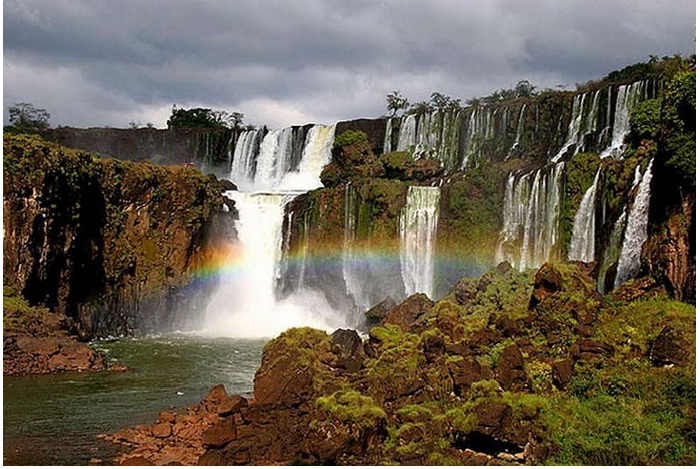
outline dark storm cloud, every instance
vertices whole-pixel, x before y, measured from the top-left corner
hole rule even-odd
[[[412,100],[426,99],[433,90],[464,99],[484,95],[525,78],[542,87],[586,81],[633,62],[647,59],[649,54],[694,53],[695,1],[677,0],[672,3],[646,0],[626,1],[376,1],[200,1],[168,0],[150,1],[5,0],[4,5],[4,105],[26,100],[52,111],[54,125],[126,125],[130,119],[164,125],[172,103],[243,110],[247,122],[283,125],[305,121],[327,122],[347,118],[382,114],[385,94],[397,88]]]

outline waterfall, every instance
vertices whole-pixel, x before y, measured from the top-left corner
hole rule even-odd
[[[613,266],[619,259],[624,228],[627,217],[627,211],[625,209],[616,222],[609,238],[607,246],[603,254],[603,258],[599,270],[597,284],[597,290],[602,293],[605,293],[606,274],[609,268]]]
[[[411,114],[402,117],[399,133],[398,145],[397,146],[396,151],[411,151],[412,147],[415,147],[416,143],[416,124],[415,115]]]
[[[579,207],[575,216],[568,256],[569,260],[577,260],[585,262],[592,262],[595,257],[595,202],[597,186],[600,173],[599,168],[592,184],[584,194]]]
[[[571,118],[567,133],[567,140],[556,155],[550,161],[557,162],[564,156],[571,146],[576,145],[579,139],[579,135],[583,116],[583,105],[586,93],[575,95],[573,98]]]
[[[315,125],[308,131],[302,151],[296,142],[302,134],[292,127],[268,132],[261,140],[262,131],[246,131],[239,138],[233,156],[231,178],[239,187],[239,191],[230,191],[225,194],[235,201],[239,216],[235,223],[236,240],[233,233],[224,260],[227,276],[222,279],[205,312],[203,332],[216,335],[247,337],[272,337],[291,327],[304,325],[324,329],[331,329],[345,324],[328,304],[322,293],[303,289],[303,271],[297,289],[288,298],[280,299],[276,296],[277,284],[282,272],[285,243],[290,241],[283,233],[285,206],[299,194],[321,186],[319,176],[324,165],[329,161],[335,126]]]
[[[383,153],[388,153],[392,152],[391,143],[392,145],[393,117],[389,117],[386,122],[385,135],[383,149]]]
[[[357,246],[355,246],[356,232],[356,220],[358,207],[357,202],[357,194],[349,182],[345,187],[344,237],[342,259],[342,263],[343,277],[347,294],[351,297],[355,305],[354,316],[368,310],[372,306],[370,297],[364,282],[366,272],[368,271],[361,255],[357,251]]]
[[[507,155],[505,159],[508,159],[517,148],[519,147],[520,143],[521,136],[523,132],[524,120],[524,114],[528,103],[522,105],[519,115],[516,132],[516,138]]]
[[[496,262],[507,261],[521,272],[527,268],[536,268],[553,257],[552,248],[556,245],[558,234],[561,182],[564,163],[560,162],[553,166],[524,174],[517,179],[513,173],[509,176],[504,197],[503,225],[496,254]]]
[[[644,99],[642,92],[644,89],[644,82],[640,81],[627,85],[623,85],[618,88],[617,98],[615,103],[613,116],[612,136],[610,145],[601,153],[601,157],[606,157],[611,156],[616,158],[622,156],[624,149],[624,139],[630,130],[630,125],[629,121],[632,110]]]
[[[637,192],[630,212],[627,221],[616,275],[614,285],[616,287],[637,275],[641,266],[641,255],[642,247],[647,238],[648,217],[649,203],[651,193],[650,188],[652,174],[653,158],[649,163],[640,182],[637,185]]]
[[[417,292],[422,292],[432,298],[433,294],[434,277],[433,279],[435,239],[439,211],[440,189],[436,187],[422,187],[412,186],[408,188],[406,204],[400,216],[401,260],[401,272],[407,296]]]

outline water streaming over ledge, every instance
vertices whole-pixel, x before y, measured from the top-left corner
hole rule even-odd
[[[528,268],[535,268],[554,257],[552,251],[557,242],[560,204],[561,178],[565,164],[561,162],[554,165],[519,176],[511,174],[508,179],[504,198],[503,215],[503,225],[496,255],[496,263],[507,261],[516,268],[522,271]]]
[[[401,258],[401,269],[406,295],[421,292],[432,298],[434,294],[434,263],[435,241],[439,210],[440,196],[440,187],[426,187],[410,186],[408,190],[406,204],[402,211],[400,218]]]
[[[211,335],[238,337],[272,337],[291,327],[308,326],[329,330],[343,325],[343,318],[331,308],[321,292],[300,288],[302,281],[293,293],[285,298],[277,298],[277,283],[280,278],[284,243],[283,227],[285,206],[298,195],[321,186],[319,175],[324,165],[328,163],[336,126],[314,125],[304,136],[300,128],[288,128],[267,132],[256,130],[244,132],[238,140],[232,161],[231,178],[239,187],[240,191],[230,191],[226,195],[235,201],[239,216],[235,223],[236,233],[232,232],[225,272],[218,289],[212,297],[205,313],[203,332]]]
[[[641,253],[643,245],[647,238],[648,218],[649,204],[651,193],[652,168],[654,160],[651,159],[640,181],[637,185],[637,190],[632,207],[628,216],[616,275],[614,285],[616,287],[637,275],[641,266]]]
[[[569,260],[576,260],[586,262],[592,262],[595,258],[595,203],[597,186],[601,170],[599,168],[592,184],[584,194],[574,219],[571,239],[568,256]]]

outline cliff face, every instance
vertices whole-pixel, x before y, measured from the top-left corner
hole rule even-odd
[[[232,145],[237,135],[237,131],[229,129],[193,129],[179,128],[166,130],[151,128],[129,129],[97,128],[82,129],[66,127],[60,127],[55,129],[48,129],[41,134],[43,138],[69,148],[80,149],[99,154],[104,157],[109,157],[134,161],[148,161],[155,164],[172,164],[195,163],[199,166],[206,166],[213,170],[227,166]]]
[[[83,337],[153,329],[172,322],[181,299],[196,300],[194,293],[185,296],[187,286],[206,259],[206,233],[222,205],[220,190],[211,178],[207,178],[193,168],[167,167],[99,159],[86,152],[68,150],[33,137],[5,135],[4,140],[4,247],[3,251],[4,283],[21,292],[32,304],[43,305],[72,319],[76,330]]]

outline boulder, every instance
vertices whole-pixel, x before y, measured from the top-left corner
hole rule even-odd
[[[339,329],[332,333],[330,340],[331,344],[331,350],[336,357],[335,366],[353,372],[359,371],[366,356],[364,352],[362,340],[356,331],[347,329]]]
[[[561,390],[565,389],[569,383],[573,375],[574,367],[574,361],[569,358],[564,360],[556,361],[552,365],[552,379],[554,386]]]
[[[506,347],[501,354],[497,363],[496,378],[505,391],[525,391],[529,388],[527,375],[524,369],[524,363],[522,355],[517,345],[513,344]]]
[[[220,448],[236,438],[236,430],[233,419],[228,418],[215,423],[205,430],[202,434],[202,445],[206,448]]]
[[[470,391],[472,383],[483,380],[488,380],[493,378],[493,373],[489,367],[480,364],[475,358],[470,357],[466,357],[461,360],[449,363],[449,371],[454,384],[454,394],[459,397],[464,396]]]
[[[548,263],[544,263],[540,268],[535,275],[535,280],[533,290],[529,304],[529,309],[534,309],[543,301],[557,292],[562,290],[564,282],[562,274],[555,267]]]
[[[658,335],[652,342],[649,349],[649,357],[652,363],[656,366],[663,366],[684,365],[688,363],[689,352],[691,345],[684,339],[680,333],[670,326],[665,326]]]
[[[391,297],[387,297],[386,299],[379,303],[374,306],[364,313],[365,318],[368,329],[377,325],[381,322],[392,309],[396,308],[397,304]]]
[[[217,413],[220,417],[224,417],[229,416],[240,411],[244,407],[248,406],[248,400],[238,394],[233,396],[227,396],[221,399],[217,407]]]
[[[409,331],[422,316],[430,311],[434,304],[424,293],[416,293],[409,297],[399,305],[388,313],[381,324],[393,324],[397,325],[405,332]]]

